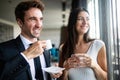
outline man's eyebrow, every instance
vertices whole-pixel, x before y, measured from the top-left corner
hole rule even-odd
[[[36,19],[38,17],[32,16],[27,19]],[[43,20],[43,17],[41,17],[38,19]]]
[[[32,16],[27,19],[36,19],[34,18],[36,17]]]

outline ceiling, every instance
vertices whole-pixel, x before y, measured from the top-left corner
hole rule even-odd
[[[44,18],[44,28],[61,28],[61,27],[63,24],[62,19],[63,21],[62,16],[62,3],[61,1],[63,0],[42,0],[45,5],[45,9],[43,14]],[[20,2],[25,0],[0,0],[0,19],[14,23],[16,23],[14,15],[14,12],[15,6]],[[65,13],[66,17],[66,19],[65,17],[66,23],[69,15],[69,12],[71,4],[71,0],[65,0],[67,1],[66,4],[66,12],[65,10],[66,14]]]

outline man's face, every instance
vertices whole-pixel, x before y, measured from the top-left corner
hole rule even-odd
[[[29,9],[29,10],[25,12],[24,21],[25,22],[21,22],[21,26],[22,24],[21,28],[21,32],[23,36],[29,39],[36,38],[38,38],[40,35],[41,29],[42,31],[43,20],[43,16],[41,11],[37,8],[33,8]]]

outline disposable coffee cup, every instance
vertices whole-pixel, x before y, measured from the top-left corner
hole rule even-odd
[[[49,40],[46,40],[46,50],[48,50],[52,48],[52,45],[51,40],[47,39]]]

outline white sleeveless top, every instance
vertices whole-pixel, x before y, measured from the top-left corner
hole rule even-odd
[[[92,69],[88,67],[84,68],[82,67],[80,68],[73,68],[69,69],[68,74],[68,80],[97,80],[94,73],[93,69]],[[88,54],[97,64],[97,56],[99,51],[104,44],[104,42],[100,40],[94,40],[94,41],[89,48],[86,54]]]

